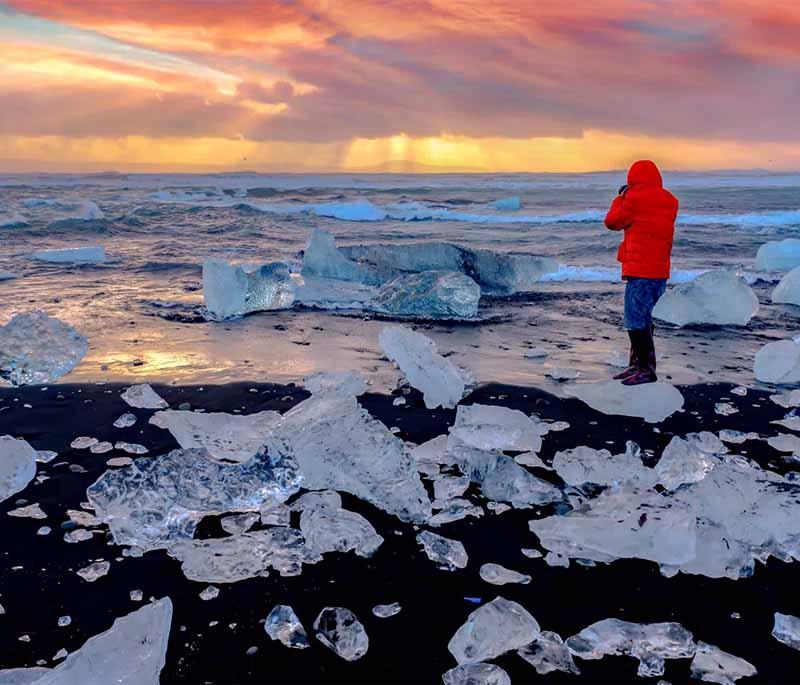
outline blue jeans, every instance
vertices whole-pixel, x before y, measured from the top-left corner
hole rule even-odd
[[[624,323],[627,330],[648,330],[652,324],[652,312],[655,305],[666,289],[666,279],[657,279],[629,277],[626,282],[624,305]]]

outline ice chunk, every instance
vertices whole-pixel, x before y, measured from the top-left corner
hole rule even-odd
[[[139,458],[127,468],[106,471],[87,491],[88,498],[95,509],[97,517],[108,523],[116,544],[133,545],[146,550],[167,547],[172,541],[192,538],[197,524],[205,515],[239,511],[257,511],[266,505],[281,503],[298,490],[301,479],[295,459],[289,453],[263,450],[247,462],[230,465],[216,462],[203,450],[176,449],[167,454],[151,458]]]
[[[304,511],[324,507],[338,509],[342,508],[342,502],[341,497],[337,492],[330,490],[307,492],[300,496],[292,503],[290,507],[292,511]]]
[[[660,382],[625,387],[620,381],[612,381],[582,383],[571,386],[564,391],[566,395],[576,397],[594,409],[606,414],[639,417],[650,423],[659,423],[683,407],[683,396],[676,388],[668,383]]]
[[[48,515],[43,511],[38,503],[33,504],[11,510],[7,512],[8,516],[19,518],[46,519]]]
[[[283,503],[278,505],[262,508],[260,512],[260,521],[262,525],[277,526],[289,526],[291,518],[291,508]]]
[[[511,196],[513,197],[501,198],[490,203],[489,206],[494,209],[502,211],[518,211],[521,207],[520,197],[515,196]]]
[[[490,563],[482,565],[479,572],[481,579],[488,583],[495,585],[516,584],[527,584],[532,580],[530,576],[522,574],[506,568],[498,564]]]
[[[330,552],[348,552],[352,550],[358,555],[364,557],[371,557],[384,540],[366,519],[358,513],[339,508],[324,507],[303,510],[300,520],[300,529],[305,539],[307,547],[315,556]]]
[[[757,379],[764,382],[778,384],[791,384],[800,382],[800,341],[792,339],[772,342],[765,345],[755,354],[754,373]]]
[[[761,245],[758,249],[754,267],[756,271],[769,272],[785,272],[800,266],[800,240],[793,238],[789,238],[778,241],[770,241]]]
[[[366,307],[369,300],[374,297],[378,290],[376,286],[367,285],[350,281],[339,280],[331,278],[317,278],[292,274],[296,302],[312,307],[323,309],[362,309]]]
[[[400,276],[385,284],[368,304],[370,309],[389,315],[437,319],[468,319],[477,317],[481,290],[477,283],[469,277],[459,272],[441,271],[426,271],[418,273]]]
[[[696,440],[685,440],[675,435],[664,450],[660,459],[655,468],[659,483],[669,490],[673,490],[683,484],[699,482],[717,465],[718,459],[714,457],[714,453],[703,450]],[[719,453],[727,451],[722,445]]]
[[[464,493],[470,484],[470,479],[465,476],[441,476],[434,481],[434,495],[436,500],[445,501],[458,497]]]
[[[717,683],[721,685],[732,685],[741,678],[757,675],[757,671],[755,667],[745,660],[723,651],[717,647],[700,641],[698,642],[695,656],[691,663],[691,677],[708,682]]]
[[[277,640],[287,647],[298,649],[305,649],[311,645],[306,631],[293,609],[286,605],[276,605],[266,618],[265,631],[272,640]]]
[[[533,452],[525,452],[514,457],[515,460],[519,465],[536,468],[540,468],[546,470],[553,470],[552,467],[545,464],[537,454]]]
[[[776,612],[774,616],[774,625],[772,635],[776,640],[793,648],[800,651],[800,618],[794,616]]]
[[[644,465],[641,458],[641,451],[635,443],[628,441],[625,454],[612,455],[607,449],[598,450],[585,446],[557,452],[553,459],[553,468],[566,483],[576,486],[591,484],[605,486],[634,483],[646,487],[655,483],[655,475],[652,470]]]
[[[287,264],[280,262],[265,264],[249,271],[241,266],[236,266],[220,260],[206,259],[203,265],[203,292],[205,305],[212,319],[219,320],[239,317],[251,312],[291,308],[295,299],[294,290]]]
[[[692,633],[677,623],[665,623],[639,624],[612,618],[599,621],[584,629],[578,634],[567,639],[566,644],[572,654],[587,660],[600,659],[607,655],[626,655],[639,659],[638,676],[643,677],[656,677],[664,674],[664,659],[675,659],[690,658],[695,655],[695,646]]]
[[[685,326],[691,324],[746,325],[759,309],[758,299],[748,284],[736,273],[728,271],[710,271],[699,276],[692,281],[675,286],[661,297],[653,311],[653,317],[680,326]]]
[[[269,529],[250,532],[228,537],[199,540],[180,540],[169,547],[169,554],[181,562],[184,575],[190,580],[208,583],[231,583],[250,578],[267,576],[270,567],[275,569],[283,576],[296,576],[301,573],[303,564],[313,564],[321,559],[306,548],[302,534],[293,528],[275,527]]]
[[[435,502],[433,507],[442,506],[441,510],[436,514],[430,518],[428,522],[430,526],[437,527],[454,521],[463,519],[469,516],[480,517],[485,513],[480,507],[475,506],[467,500],[458,498],[449,500],[445,502]]]
[[[123,414],[114,421],[113,426],[117,428],[127,428],[132,426],[137,422],[137,418],[134,414],[130,413]]]
[[[399,613],[402,609],[401,605],[395,601],[394,603],[381,605],[376,605],[372,610],[373,615],[380,618],[386,618],[391,617]]]
[[[86,567],[80,569],[75,573],[88,582],[93,582],[107,574],[110,569],[110,563],[107,561],[101,561],[99,562],[95,562]]]
[[[366,392],[368,388],[367,380],[360,374],[354,371],[343,371],[345,372],[332,373],[320,372],[308,377],[303,380],[304,387],[312,394],[318,394],[332,390],[356,396],[360,396]]]
[[[464,397],[468,386],[474,381],[467,373],[439,354],[435,343],[429,338],[408,328],[400,326],[391,326],[383,329],[379,337],[380,345],[386,355],[399,366],[411,385],[422,392],[426,407],[430,409],[439,407],[452,408]]]
[[[246,461],[259,451],[279,421],[280,413],[273,411],[264,411],[252,414],[232,414],[220,412],[202,412],[166,410],[155,413],[150,419],[151,424],[170,431],[182,448],[186,449],[201,448],[206,450],[210,456],[216,459],[238,462]]]
[[[284,415],[267,444],[276,441],[289,446],[296,457],[304,480],[303,486],[309,489],[331,489],[350,493],[405,521],[424,522],[431,514],[430,502],[415,465],[404,443],[391,433],[384,424],[374,419],[358,403],[355,397],[337,392],[314,395],[294,407]]]
[[[780,281],[773,291],[772,296],[772,303],[790,304],[800,306],[800,266],[794,268],[782,277]],[[800,239],[796,242],[800,243]]]
[[[36,451],[24,439],[17,439],[9,435],[0,436],[0,502],[21,491],[32,481],[36,474]]]
[[[556,633],[549,631],[542,631],[534,641],[518,650],[517,654],[533,666],[538,674],[543,675],[556,671],[560,671],[580,675],[581,671],[576,665],[568,648],[560,636]]]
[[[338,607],[325,607],[314,622],[314,628],[317,639],[339,656],[347,661],[354,661],[364,656],[368,650],[369,642],[367,634],[363,626],[352,612],[347,609]]]
[[[99,246],[81,247],[38,251],[33,253],[32,257],[37,260],[54,263],[70,263],[79,264],[102,263],[106,261],[105,247]]]
[[[458,630],[448,644],[448,648],[459,664],[479,662],[493,659],[509,651],[520,649],[537,638],[540,633],[539,625],[531,614],[519,604],[501,597],[497,598],[481,606],[471,613],[466,621]]]
[[[507,673],[500,667],[494,664],[484,663],[479,662],[459,665],[443,674],[442,679],[444,685],[511,685],[511,680]]]
[[[580,373],[577,369],[566,367],[555,366],[547,371],[546,375],[557,381],[568,381],[577,379],[580,375]]]
[[[378,284],[383,280],[373,269],[349,259],[337,249],[334,238],[330,233],[316,227],[312,232],[304,252],[301,272],[302,276],[337,279],[369,284]]]
[[[157,394],[149,384],[141,384],[128,387],[120,396],[129,406],[136,408],[157,409],[164,409],[169,406],[167,402]]]
[[[98,441],[89,448],[90,452],[94,454],[101,454],[105,453],[114,449],[113,444],[107,441],[100,442]]]
[[[130,454],[146,454],[149,450],[145,447],[143,445],[121,441],[117,441],[114,445],[114,449],[124,451]],[[118,459],[126,459],[122,457]]]
[[[429,559],[435,563],[443,570],[453,571],[457,568],[465,568],[468,562],[468,557],[464,547],[461,542],[440,536],[429,531],[421,531],[417,536],[417,542],[422,545],[425,552]]]
[[[17,386],[31,384],[51,383],[72,370],[82,359],[88,351],[88,342],[75,329],[58,319],[39,311],[15,314],[6,325],[0,327],[0,377]]]
[[[696,554],[696,516],[688,504],[674,501],[653,492],[629,492],[608,490],[579,509],[562,516],[552,516],[529,522],[530,528],[539,538],[544,548],[567,557],[609,562],[619,558],[641,558],[667,564],[679,565],[693,560]]]
[[[99,443],[99,440],[96,438],[88,436],[79,436],[70,442],[70,447],[73,449],[79,449],[77,450],[87,449]]]
[[[249,531],[256,522],[260,521],[260,514],[251,512],[231,515],[223,517],[220,521],[220,525],[224,531],[232,535],[237,535]]]
[[[209,601],[215,599],[219,596],[219,589],[213,586],[209,586],[199,593],[200,599],[204,601]]]
[[[3,683],[39,685],[70,685],[77,682],[83,685],[107,685],[111,683],[127,683],[139,685],[159,685],[160,673],[164,666],[172,618],[172,604],[169,598],[164,598],[116,620],[108,630],[89,639],[81,648],[67,656],[65,660],[53,669],[15,669],[11,671],[0,671],[0,679]],[[15,674],[16,679],[8,680],[8,673],[28,672],[30,679]]]
[[[779,434],[779,435],[771,437],[767,440],[768,444],[775,449],[782,452],[796,452],[800,451],[800,437],[789,434]]]
[[[515,451],[524,452],[528,451],[537,452],[542,448],[542,436],[548,431],[544,424],[527,416],[521,411],[500,406],[474,404],[469,406],[463,405],[458,406],[455,423],[451,430],[448,445],[460,443],[482,450]]]
[[[448,435],[440,435],[415,447],[411,450],[411,454],[416,463],[419,470],[432,475],[438,474],[440,464],[445,465],[454,464],[454,459],[447,452]]]

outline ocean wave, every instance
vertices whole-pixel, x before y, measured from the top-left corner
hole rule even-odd
[[[679,214],[677,223],[685,225],[734,225],[746,227],[752,226],[757,227],[769,227],[800,226],[800,210],[780,210],[776,211],[757,212],[737,214]]]

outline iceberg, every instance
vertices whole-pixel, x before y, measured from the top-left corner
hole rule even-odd
[[[497,598],[481,606],[471,613],[466,621],[458,630],[448,644],[448,649],[459,664],[463,664],[487,661],[513,650],[517,650],[534,641],[540,633],[539,625],[532,615],[519,604],[501,597]]]
[[[696,649],[692,633],[677,623],[665,623],[639,624],[617,619],[606,619],[593,624],[565,641],[571,653],[583,659],[592,660],[600,659],[607,655],[622,655],[635,657],[639,660],[638,675],[642,677],[657,677],[664,674],[665,659],[681,659],[694,657]]]
[[[561,637],[556,633],[549,631],[542,631],[534,641],[518,650],[517,654],[533,666],[538,674],[545,675],[554,671],[558,671],[580,675],[581,671],[575,664],[571,653]]]
[[[461,444],[481,450],[513,451],[538,453],[541,448],[543,435],[547,433],[547,427],[535,417],[529,417],[521,411],[500,406],[474,404],[458,406],[455,421],[448,439],[448,448],[452,449]]]
[[[89,264],[92,263],[104,263],[106,260],[105,248],[101,246],[89,246],[87,247],[70,248],[38,251],[32,254],[32,258],[41,261],[56,263]]]
[[[264,411],[252,414],[231,414],[220,412],[199,412],[167,409],[154,414],[150,419],[151,424],[169,431],[183,449],[205,449],[212,458],[223,461],[244,462],[254,456],[262,447],[280,419],[280,413],[273,411]]]
[[[363,625],[349,609],[337,607],[326,607],[320,613],[314,623],[314,628],[317,639],[339,656],[347,661],[354,661],[364,656],[368,650],[369,640]]]
[[[68,324],[41,311],[34,311],[14,315],[8,323],[0,327],[0,377],[8,381],[14,386],[51,383],[74,369],[80,362],[88,351],[88,341]]]
[[[683,407],[684,399],[679,390],[672,385],[663,381],[635,386],[625,386],[619,381],[610,381],[579,383],[565,388],[564,393],[568,396],[576,397],[592,408],[605,414],[639,417],[650,423],[659,423]]]
[[[383,286],[367,304],[368,309],[381,313],[398,316],[437,319],[445,318],[462,319],[476,318],[478,311],[478,304],[481,293],[480,288],[476,282],[460,272],[440,271],[423,271],[423,272],[399,276]]]
[[[423,549],[430,560],[437,564],[440,569],[451,571],[458,569],[465,568],[468,562],[468,556],[462,543],[436,534],[429,531],[421,531],[417,536],[417,542],[422,545]]]
[[[757,314],[759,307],[758,299],[750,286],[736,273],[728,271],[710,271],[699,276],[693,281],[675,286],[661,297],[653,311],[653,317],[681,327],[693,324],[732,325],[747,325],[751,318]]]
[[[32,668],[0,671],[0,682],[33,685],[71,685],[76,682],[85,685],[107,685],[112,682],[142,685],[159,685],[160,674],[165,664],[167,647],[172,619],[172,602],[166,597],[116,620],[108,630],[89,639],[81,648],[67,656],[65,660],[53,669]]]
[[[265,622],[265,631],[271,640],[277,640],[287,647],[298,649],[304,649],[310,647],[310,642],[306,631],[293,609],[286,605],[276,605],[268,615]]]
[[[37,452],[24,439],[17,439],[9,435],[0,436],[0,502],[23,490],[36,477],[36,462]]]
[[[785,272],[800,266],[800,239],[790,238],[779,241],[770,241],[760,246],[757,253],[754,267],[756,271],[767,272]]]
[[[397,364],[406,377],[410,385],[422,392],[426,407],[430,409],[439,407],[452,408],[463,398],[473,380],[467,373],[439,354],[435,343],[429,338],[406,327],[398,326],[392,326],[383,328],[379,337],[380,346],[389,359]]]
[[[723,651],[717,647],[700,641],[697,645],[695,656],[691,663],[691,677],[697,679],[722,685],[732,685],[741,678],[757,675],[757,669],[751,664],[745,660]]]
[[[285,309],[291,308],[295,300],[294,288],[287,264],[278,262],[261,265],[252,270],[247,270],[241,266],[236,266],[222,260],[206,259],[203,265],[203,293],[205,306],[212,320],[221,320],[240,317],[252,312]]]
[[[106,471],[86,492],[98,518],[108,523],[116,544],[136,546],[144,550],[164,548],[178,540],[190,540],[193,536],[198,523],[205,515],[232,512],[257,511],[265,506],[282,503],[298,490],[302,479],[293,456],[287,452],[264,449],[248,461],[240,464],[221,464],[210,457],[203,449],[177,449],[165,455],[149,458],[139,458],[128,467]]]
[[[754,373],[757,379],[766,383],[781,384],[791,384],[800,382],[800,340],[791,339],[772,342],[765,345],[756,353],[754,363]]]
[[[511,685],[511,680],[507,673],[500,667],[493,664],[479,662],[459,665],[448,671],[443,674],[442,679],[444,685]]]
[[[773,291],[771,298],[773,303],[780,304],[790,304],[800,306],[800,267],[795,267],[782,277],[780,281]]]
[[[498,564],[488,563],[481,566],[479,572],[481,579],[488,583],[495,585],[518,584],[527,584],[531,581],[531,577],[506,568]]]
[[[130,406],[134,408],[155,409],[164,409],[169,406],[167,402],[157,394],[149,384],[140,384],[128,387],[121,395],[121,398]]]

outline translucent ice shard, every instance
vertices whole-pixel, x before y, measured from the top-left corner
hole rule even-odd
[[[690,436],[685,439],[675,436],[667,446],[655,468],[659,483],[669,490],[673,490],[683,484],[699,482],[717,465],[718,459],[713,455],[728,451],[721,443],[717,446],[712,445],[710,450],[704,449],[704,445]]]
[[[215,459],[239,462],[246,461],[258,452],[280,419],[280,413],[273,411],[264,411],[252,414],[232,414],[220,412],[204,412],[165,410],[154,414],[150,419],[151,424],[170,431],[181,447],[186,449],[203,448]]]
[[[722,685],[732,685],[741,678],[757,675],[757,671],[755,667],[745,660],[723,651],[718,647],[702,642],[698,642],[695,656],[691,663],[691,677],[697,679]]]
[[[284,415],[267,444],[274,441],[284,445],[295,455],[304,479],[304,487],[310,489],[328,489],[347,492],[367,501],[405,521],[424,522],[431,514],[430,502],[415,465],[404,443],[391,433],[384,424],[374,419],[358,403],[354,396],[336,392],[328,392],[313,396],[294,407]]]
[[[433,533],[429,531],[421,531],[417,536],[418,543],[422,545],[427,556],[443,570],[453,571],[457,568],[465,568],[468,562],[468,556],[462,543],[456,540],[449,539]]]
[[[770,241],[761,245],[757,252],[755,263],[755,269],[758,271],[775,272],[784,272],[789,271],[800,265],[800,240],[793,238],[777,241]]]
[[[498,564],[488,563],[482,565],[479,572],[480,576],[484,581],[494,585],[519,584],[529,584],[531,577],[506,568]]]
[[[73,328],[59,319],[52,317],[40,311],[15,314],[8,323],[0,327],[0,377],[17,386],[22,385],[52,383],[75,368],[88,351],[88,341]]]
[[[352,550],[358,555],[364,557],[371,557],[384,540],[366,519],[358,513],[339,508],[319,507],[303,510],[300,519],[300,529],[305,538],[307,548],[316,555],[332,552],[348,552]]]
[[[620,381],[612,381],[580,383],[571,386],[563,392],[568,395],[576,397],[594,409],[606,414],[639,417],[650,423],[659,423],[683,407],[683,395],[673,386],[662,381],[635,386],[623,386]]]
[[[80,569],[75,573],[88,582],[93,582],[107,574],[110,569],[110,563],[107,561],[101,561],[99,562],[95,562],[86,567]]]
[[[660,299],[653,311],[653,317],[680,326],[685,326],[691,324],[746,325],[759,309],[758,299],[748,284],[736,273],[728,271],[709,271],[691,281],[675,286]]]
[[[88,498],[95,509],[97,517],[107,522],[117,544],[133,545],[146,550],[166,547],[173,541],[192,538],[197,524],[205,515],[239,511],[257,511],[265,505],[281,503],[298,490],[301,479],[296,462],[290,454],[262,451],[247,462],[230,465],[216,462],[205,451],[176,449],[166,455],[150,458],[139,458],[127,468],[106,471],[87,491]]]
[[[511,680],[507,673],[499,666],[492,664],[479,662],[459,665],[443,674],[442,679],[444,685],[511,685]]]
[[[262,265],[250,270],[220,260],[208,259],[203,263],[203,292],[205,305],[211,319],[220,320],[239,317],[251,312],[290,308],[295,300],[293,284],[286,263],[279,262]]]
[[[570,485],[578,486],[589,484],[604,486],[619,485],[625,483],[635,483],[646,488],[655,483],[654,471],[643,464],[638,446],[632,442],[628,442],[625,454],[612,455],[607,449],[598,450],[584,446],[557,452],[552,463],[554,469],[563,480]]]
[[[376,605],[372,610],[373,615],[380,618],[389,618],[399,613],[402,609],[401,605],[396,602],[390,604]]]
[[[776,640],[793,648],[800,651],[800,618],[794,616],[776,612],[774,616],[774,625],[772,635]]]
[[[116,419],[113,424],[115,428],[127,428],[132,426],[136,423],[137,419],[136,415],[129,413],[125,413]]]
[[[619,558],[642,558],[666,564],[680,565],[695,558],[697,541],[696,516],[689,505],[662,496],[654,492],[605,491],[582,508],[561,516],[552,516],[530,522],[529,527],[539,538],[544,548],[567,557],[609,562]]]
[[[368,650],[369,642],[367,634],[363,626],[352,612],[345,608],[333,607],[325,607],[314,622],[314,628],[317,639],[339,656],[347,661],[354,661],[364,656]]]
[[[305,649],[311,645],[306,631],[293,609],[286,605],[276,605],[266,618],[265,631],[272,640],[277,640],[287,647],[298,649]]]
[[[55,263],[70,263],[79,264],[102,263],[106,261],[105,249],[101,246],[88,246],[82,247],[36,251],[31,255],[36,260]]]
[[[572,655],[567,646],[559,635],[550,631],[542,631],[535,640],[517,651],[520,656],[533,666],[538,674],[543,675],[556,671],[564,672],[579,675],[581,670],[575,665]]]
[[[397,364],[411,385],[422,392],[426,407],[430,409],[439,407],[452,408],[464,397],[468,386],[474,381],[467,373],[439,354],[435,343],[427,337],[408,328],[400,326],[385,327],[379,337],[380,345],[386,355]]]
[[[303,380],[304,387],[312,394],[318,394],[332,390],[356,396],[360,396],[367,391],[368,385],[366,379],[358,373],[354,371],[347,371],[343,372],[333,373],[320,372],[308,377]]]
[[[434,482],[434,493],[436,500],[445,501],[458,497],[464,493],[470,484],[470,479],[465,476],[440,476]]]
[[[791,339],[777,341],[765,344],[756,354],[754,364],[754,373],[757,379],[764,382],[778,384],[791,384],[800,382],[800,340]]]
[[[477,317],[481,291],[477,283],[469,277],[459,272],[443,271],[424,271],[419,273],[399,276],[383,286],[367,306],[373,310],[390,315],[436,319],[465,319]]]
[[[600,659],[608,655],[626,655],[639,659],[638,676],[643,677],[656,677],[664,674],[664,659],[675,659],[690,658],[695,655],[695,646],[692,633],[677,623],[638,624],[617,619],[605,619],[589,626],[576,635],[567,639],[566,644],[572,654],[587,660]]]
[[[481,606],[471,613],[466,621],[458,630],[448,644],[448,649],[460,664],[479,662],[493,659],[509,651],[520,649],[537,638],[540,632],[539,625],[532,615],[519,604],[501,597],[497,598]]]
[[[455,423],[451,429],[449,442],[456,441],[481,450],[497,450],[501,451],[538,452],[542,445],[542,437],[547,431],[547,427],[536,418],[529,417],[521,411],[499,406],[474,404],[469,406],[463,405],[458,406]]]
[[[460,498],[456,498],[447,501],[434,503],[434,509],[441,505],[441,509],[429,519],[428,524],[433,527],[437,527],[451,522],[463,519],[469,516],[479,517],[483,516],[483,509],[474,505],[468,500]]]
[[[140,384],[128,387],[120,396],[129,406],[136,408],[155,409],[167,409],[168,403],[156,393],[149,384]]]
[[[36,474],[36,460],[37,452],[24,439],[17,439],[9,435],[0,436],[0,502],[22,490],[32,481]]]
[[[260,520],[260,514],[251,512],[240,514],[235,514],[223,517],[220,521],[220,525],[224,531],[232,535],[238,535],[247,532],[254,524]]]
[[[306,548],[302,534],[293,528],[275,527],[228,537],[199,540],[183,540],[173,543],[169,548],[169,554],[181,562],[184,575],[190,580],[207,583],[231,583],[246,579],[268,575],[269,569],[273,568],[283,576],[295,576],[301,573],[303,564],[313,564],[321,559]]]

